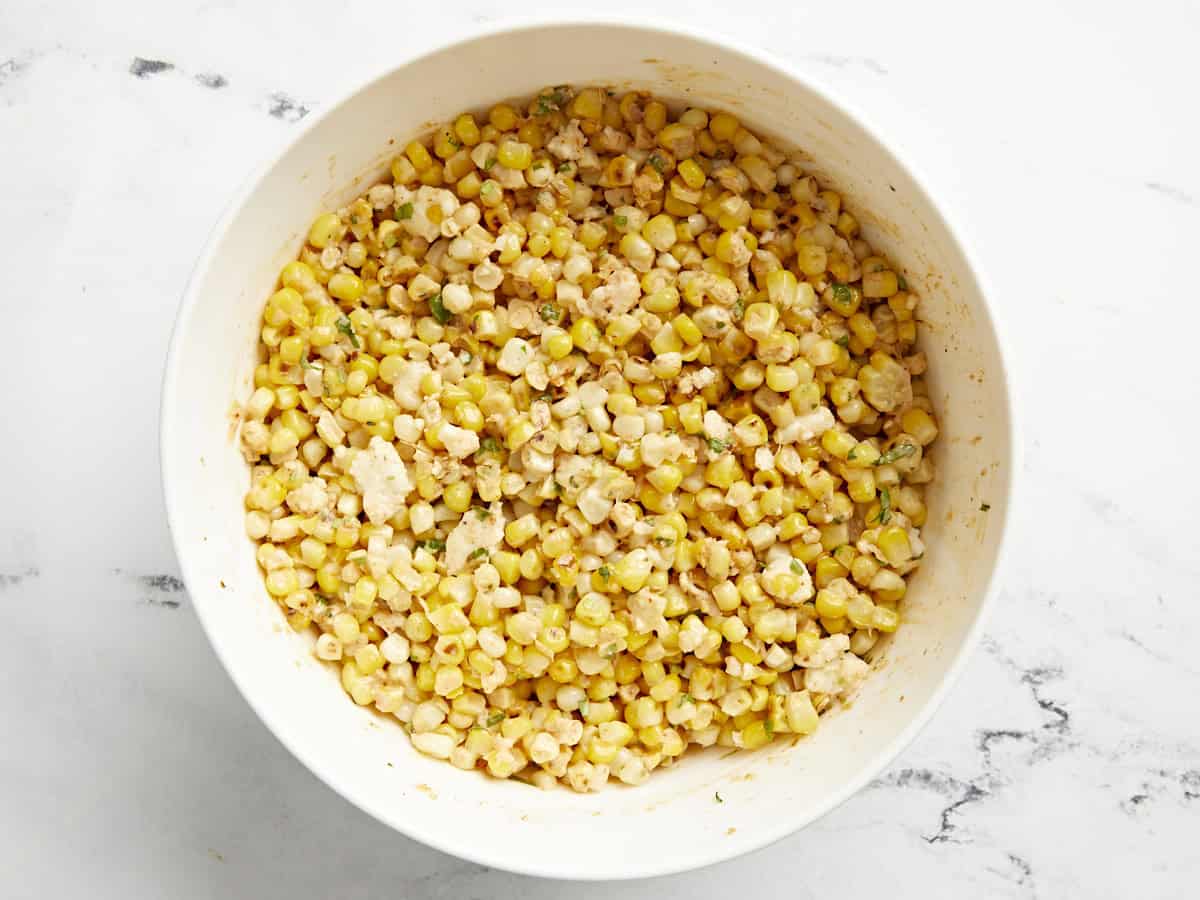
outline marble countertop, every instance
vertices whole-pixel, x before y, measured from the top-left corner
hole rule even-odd
[[[1200,815],[1200,541],[1197,537],[1200,370],[1189,343],[1200,329],[1194,253],[1200,226],[1200,122],[1194,114],[1200,10],[1185,1],[1143,3],[1135,16],[1113,3],[1013,1],[988,14],[958,3],[759,4],[753,9],[699,2],[691,20],[788,58],[799,70],[845,94],[928,175],[933,192],[954,208],[995,287],[995,302],[1008,330],[1027,455],[1010,563],[984,645],[931,725],[874,785],[804,832],[760,852],[698,873],[615,886],[542,882],[466,864],[395,835],[328,791],[277,743],[232,688],[189,609],[165,526],[157,466],[158,382],[177,303],[201,243],[239,181],[310,113],[397,54],[503,14],[492,0],[433,5],[187,0],[172,4],[18,0],[0,5],[0,245],[5,341],[0,367],[6,440],[0,441],[0,594],[7,647],[0,701],[0,894],[7,898],[407,897],[420,898],[697,897],[962,896],[1008,898],[1196,896]],[[645,3],[609,2],[607,11],[646,9]]]

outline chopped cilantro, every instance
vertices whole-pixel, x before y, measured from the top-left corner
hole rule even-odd
[[[445,549],[446,545],[445,541],[440,539],[426,539],[417,545],[433,552],[439,552]]]
[[[588,698],[584,697],[580,702],[578,706],[580,714],[585,717],[588,715],[590,706]]]
[[[739,297],[735,303],[733,309],[733,316],[735,320],[743,319],[745,306],[743,299]]]
[[[489,171],[496,165],[498,161],[496,157],[489,157],[485,162],[484,167],[483,167],[485,171]]]
[[[482,437],[480,448],[478,453],[482,453],[499,452],[501,448],[497,439],[491,436]]]
[[[607,565],[603,565],[597,570],[602,579],[606,580],[611,577],[612,571]]]
[[[478,520],[485,521],[489,519],[491,515],[490,510],[482,507],[476,507],[475,510]]]
[[[539,313],[541,319],[546,322],[553,322],[558,321],[560,314],[558,308],[553,304],[547,303],[540,306]]]
[[[414,208],[412,202],[406,202],[397,207],[395,215],[396,220],[401,221],[411,219],[414,213]]]
[[[484,547],[480,547],[473,550],[468,556],[468,561],[474,560],[488,555],[488,550]]]
[[[661,546],[668,546],[674,544],[674,539],[663,536],[653,538],[655,539],[653,540]]]
[[[619,648],[617,644],[610,644],[605,647],[604,656],[611,659],[617,655],[619,651]]]
[[[898,286],[900,290],[904,291],[908,291],[908,284],[906,280],[903,275],[898,275]]]
[[[913,455],[916,451],[916,447],[908,443],[896,445],[886,452],[881,455],[874,465],[879,466],[890,464],[900,459]]]
[[[853,290],[846,284],[834,283],[832,287],[833,300],[840,305],[849,306],[853,301]]]
[[[356,349],[360,348],[361,344],[348,317],[343,316],[337,320],[336,325],[338,331],[350,338],[353,345]]]
[[[559,163],[557,170],[560,173],[562,173],[570,171],[572,167],[572,163],[569,161],[564,161]]]
[[[614,218],[614,225],[617,227],[625,227],[628,223],[628,217],[624,215],[615,215]]]
[[[685,703],[695,703],[694,698],[688,693],[682,693],[678,699],[677,705],[681,705]]]
[[[856,459],[856,453],[857,447],[850,449],[847,459],[848,461],[852,461]]]
[[[729,444],[720,440],[706,436],[705,437],[706,443],[711,451],[715,453],[722,453],[728,448]]]
[[[805,570],[803,564],[798,559],[792,559],[789,567],[792,572],[798,575],[802,574]]]
[[[714,792],[714,798],[717,803],[725,803],[719,792]]]
[[[891,508],[890,493],[887,488],[882,488],[880,492],[879,499],[880,509],[878,514],[870,521],[880,524],[886,524],[890,521],[891,515]]]
[[[764,720],[764,726],[768,741],[773,739],[774,735],[774,725],[769,717]]]
[[[849,343],[849,335],[847,334],[835,339],[834,343],[843,348],[847,350]]]
[[[448,143],[453,147],[457,149],[462,147],[462,142],[455,136],[452,135],[448,137]]]
[[[441,293],[437,293],[429,301],[431,312],[437,322],[444,325],[452,319],[452,315],[444,306]]]
[[[655,153],[650,155],[647,161],[650,166],[656,170],[661,176],[665,169],[665,162],[659,154]]]
[[[991,505],[985,502],[980,504],[980,510],[985,512],[991,510]]]
[[[486,721],[486,725],[490,728],[502,722],[506,718],[505,713],[501,711],[498,711],[491,714]]]

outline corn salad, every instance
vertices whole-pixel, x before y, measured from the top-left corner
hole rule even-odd
[[[239,439],[253,470],[245,520],[269,591],[296,630],[316,629],[316,656],[335,665],[352,701],[397,718],[419,752],[494,776],[591,792],[613,779],[636,785],[695,745],[753,749],[816,730],[819,714],[857,689],[879,636],[897,629],[907,578],[923,556],[924,490],[935,474],[927,451],[938,435],[917,343],[916,299],[901,274],[869,247],[841,196],[727,113],[688,108],[677,115],[647,94],[555,87],[519,104],[499,104],[480,118],[467,113],[402,149],[386,178],[346,207],[319,215],[265,307],[259,363]]]

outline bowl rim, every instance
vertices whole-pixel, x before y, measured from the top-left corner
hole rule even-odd
[[[908,747],[945,701],[981,640],[999,594],[998,575],[1011,555],[1012,525],[1017,480],[1022,470],[1021,430],[1016,414],[1004,326],[992,307],[990,284],[970,249],[960,241],[954,216],[932,198],[919,168],[867,123],[857,106],[828,85],[801,73],[774,53],[704,28],[684,26],[655,15],[566,14],[511,16],[462,28],[416,52],[402,54],[345,87],[297,130],[284,136],[251,170],[212,227],[182,295],[168,345],[160,402],[159,461],[168,531],[196,615],[217,658],[242,697],[275,738],[321,782],[374,819],[413,840],[447,854],[491,868],[537,877],[587,881],[616,881],[669,875],[704,868],[768,847],[830,813],[872,781]],[[424,832],[420,819],[406,819],[376,804],[372,795],[347,786],[336,772],[317,765],[306,750],[282,738],[273,710],[256,704],[249,686],[235,674],[199,594],[191,588],[202,583],[193,575],[188,548],[181,542],[182,510],[170,451],[175,447],[168,412],[179,387],[181,349],[198,306],[200,286],[231,223],[241,214],[271,169],[316,127],[355,96],[420,60],[477,40],[525,32],[579,27],[622,28],[683,38],[745,58],[814,93],[859,127],[912,181],[922,200],[942,219],[952,247],[960,254],[983,302],[979,311],[995,336],[1007,429],[1009,464],[1002,495],[991,506],[1002,515],[994,565],[987,577],[979,609],[935,691],[896,737],[875,751],[866,765],[835,794],[801,814],[754,830],[742,829],[717,845],[699,845],[693,850],[618,871],[578,856],[542,862],[507,858],[483,846],[457,845]]]

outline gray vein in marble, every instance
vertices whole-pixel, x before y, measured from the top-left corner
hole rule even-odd
[[[15,79],[27,71],[30,65],[30,60],[27,58],[21,58],[13,57],[0,63],[0,86],[2,86],[7,82]]]
[[[817,63],[835,68],[842,69],[853,67],[862,67],[877,75],[884,76],[889,74],[888,70],[881,62],[869,57],[847,56],[819,53],[798,55],[798,60]]]
[[[199,73],[194,76],[194,80],[199,84],[207,88],[216,90],[226,87],[229,83],[226,77],[218,73]]]
[[[275,92],[270,95],[269,99],[268,114],[275,118],[290,122],[297,122],[309,113],[309,107],[299,102],[282,92]]]
[[[41,573],[37,567],[33,566],[27,566],[18,571],[7,573],[0,573],[0,589],[18,585],[26,580],[39,577]]]
[[[1158,768],[1150,771],[1149,778],[1142,781],[1138,792],[1131,795],[1121,802],[1120,807],[1127,815],[1136,816],[1153,802],[1174,799],[1178,804],[1189,807],[1194,802],[1200,800],[1200,769],[1171,770]]]
[[[127,573],[119,568],[113,568],[114,574],[124,575],[142,589],[142,602],[146,605],[176,610],[182,606],[183,599],[186,595],[186,586],[180,577],[170,574],[139,574]]]
[[[1005,854],[1012,871],[1006,871],[989,867],[989,871],[1023,889],[1032,897],[1037,895],[1032,866],[1027,860],[1010,852]]]
[[[1197,200],[1190,194],[1178,188],[1158,182],[1148,181],[1144,183],[1146,188],[1188,206],[1197,206]]]
[[[166,72],[172,71],[175,67],[174,63],[158,60],[151,60],[140,57],[134,57],[129,67],[129,73],[138,79],[145,79]]]

